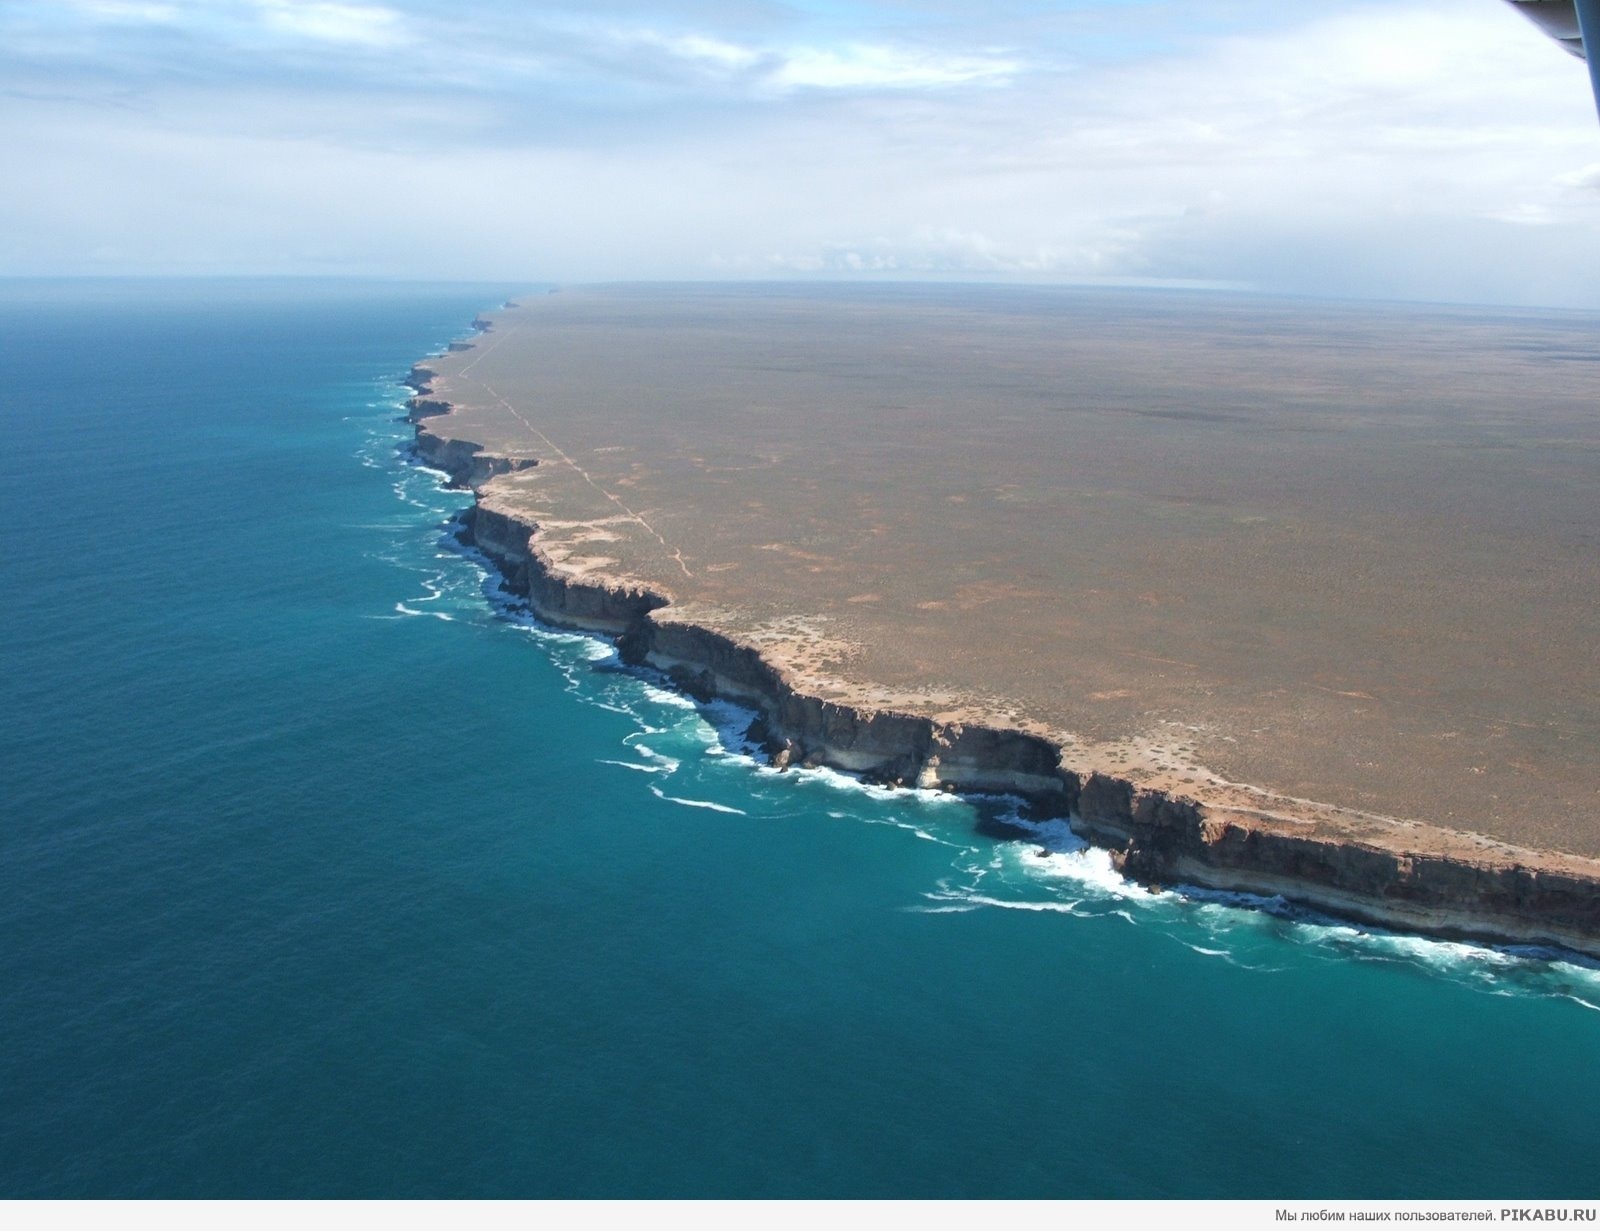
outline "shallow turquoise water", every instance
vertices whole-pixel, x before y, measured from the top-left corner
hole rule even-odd
[[[463,499],[403,462],[399,376],[516,287],[0,283],[0,401],[7,431],[0,486],[9,539],[0,594],[0,690],[10,727],[0,755],[0,1195],[963,1196],[1595,1196],[1600,1134],[1600,973],[1570,964],[1396,938],[1131,890],[1058,834],[1023,843],[989,836],[1006,806],[887,794],[823,774],[774,775],[737,754],[735,712],[702,713],[619,666],[602,643],[532,627],[443,533]]]

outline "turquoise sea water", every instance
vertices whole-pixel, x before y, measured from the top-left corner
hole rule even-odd
[[[734,712],[703,713],[618,665],[605,644],[531,625],[444,533],[464,499],[404,462],[399,376],[517,287],[0,283],[0,495],[8,531],[0,598],[0,784],[0,1196],[1595,1196],[1600,1187],[1600,972],[1570,963],[1392,937],[1130,889],[1057,833],[1021,843],[990,835],[1008,807],[877,792],[826,774],[772,774],[737,753]]]

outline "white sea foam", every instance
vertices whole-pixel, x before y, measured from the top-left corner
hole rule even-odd
[[[668,767],[661,765],[643,765],[633,762],[627,762],[618,760],[599,758],[596,763],[615,766],[643,773],[654,774],[670,773],[671,771]]]
[[[423,611],[408,607],[402,602],[397,602],[393,608],[403,616],[425,616],[448,622],[454,622],[454,617],[448,613],[435,611]]]
[[[1364,928],[1291,905],[1280,898],[1186,888],[1151,891],[1125,880],[1110,867],[1109,855],[1063,834],[1063,822],[1019,823],[1032,837],[1053,839],[1069,850],[1015,843],[997,846],[989,858],[964,865],[965,884],[943,882],[926,897],[935,905],[912,908],[922,913],[952,913],[985,908],[1119,919],[1142,928],[1155,928],[1200,956],[1266,974],[1285,968],[1251,961],[1243,955],[1260,956],[1264,943],[1288,943],[1332,961],[1364,960],[1412,965],[1467,987],[1497,995],[1532,995],[1570,1000],[1581,1008],[1600,1011],[1600,966],[1563,952],[1527,947],[1515,950]],[[998,889],[980,889],[988,877],[998,877]],[[1194,937],[1196,927],[1205,933],[1204,941]]]
[[[1092,888],[1114,899],[1149,899],[1160,895],[1124,877],[1113,867],[1110,852],[1091,846],[1074,832],[1066,820],[1057,818],[1040,821],[1026,820],[1015,808],[1000,819],[1007,825],[1029,834],[1030,843],[1017,843],[1010,849],[1021,868],[1028,873]]]
[[[749,816],[747,812],[738,808],[710,801],[685,798],[669,795],[662,791],[659,787],[652,785],[650,789],[651,793],[662,800],[688,807],[710,810],[722,813],[744,816]]]
[[[957,900],[972,907],[984,907],[1040,913],[1059,913],[1073,915],[1079,914],[1080,902],[1074,901],[1023,899],[1005,899],[973,893],[969,893],[960,896]],[[937,895],[929,894],[930,900],[940,900]]]
[[[656,703],[673,708],[688,710],[694,710],[698,707],[693,700],[683,695],[649,683],[641,681],[641,687],[645,696]]]
[[[914,837],[948,847],[966,853],[975,849],[968,845],[935,835],[922,826],[897,815],[852,815],[840,812],[829,811],[828,815],[833,818],[870,825],[888,827],[911,833]]]
[[[675,772],[681,765],[681,760],[663,754],[648,746],[634,742],[631,746],[635,752],[653,762],[669,774]]]
[[[922,805],[969,805],[970,800],[942,791],[886,786],[866,782],[856,776],[824,766],[812,767],[790,766],[780,771],[756,758],[753,763],[756,771],[764,777],[787,779],[805,787],[818,788],[843,794],[863,796],[881,802],[909,800]]]

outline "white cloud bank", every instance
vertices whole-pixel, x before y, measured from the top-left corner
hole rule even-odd
[[[391,47],[410,40],[401,13],[379,5],[326,2],[319,0],[254,0],[263,24],[271,30],[324,42],[351,44],[368,47]]]
[[[487,28],[374,5],[262,3],[232,8],[235,24],[211,36],[256,75],[130,89],[109,103],[106,82],[84,68],[76,96],[17,87],[0,117],[13,159],[11,186],[0,199],[0,272],[335,272],[541,280],[789,276],[960,277],[1249,284],[1276,291],[1600,306],[1600,132],[1581,68],[1500,3],[1433,0],[1355,5],[1306,0],[1298,27],[1177,39],[1159,53],[1130,44],[1095,56],[1074,44],[1081,10],[1052,25],[1024,12],[977,32],[863,26],[836,37],[784,25],[637,25],[580,12]],[[349,49],[336,74],[273,77],[254,50],[253,29],[328,56]]]

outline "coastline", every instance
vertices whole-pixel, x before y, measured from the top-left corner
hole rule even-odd
[[[461,517],[467,539],[498,568],[507,586],[548,623],[614,638],[625,663],[656,668],[693,698],[731,700],[758,713],[750,735],[777,768],[823,765],[881,785],[1020,796],[1036,815],[1064,818],[1079,837],[1110,852],[1115,868],[1136,883],[1274,897],[1358,923],[1455,940],[1514,946],[1554,947],[1600,959],[1600,860],[1515,846],[1431,825],[1351,813],[1317,825],[1297,816],[1218,806],[1088,764],[1070,764],[1072,749],[1045,736],[1001,725],[951,721],[897,709],[811,695],[758,647],[675,612],[672,593],[626,579],[584,575],[542,549],[538,520],[496,505],[493,480],[538,464],[537,458],[502,456],[449,431],[452,404],[433,390],[437,372],[423,359],[407,377],[416,456],[474,494],[474,504]],[[480,337],[493,326],[481,316],[472,322]],[[470,350],[476,341],[451,342],[449,352]]]

